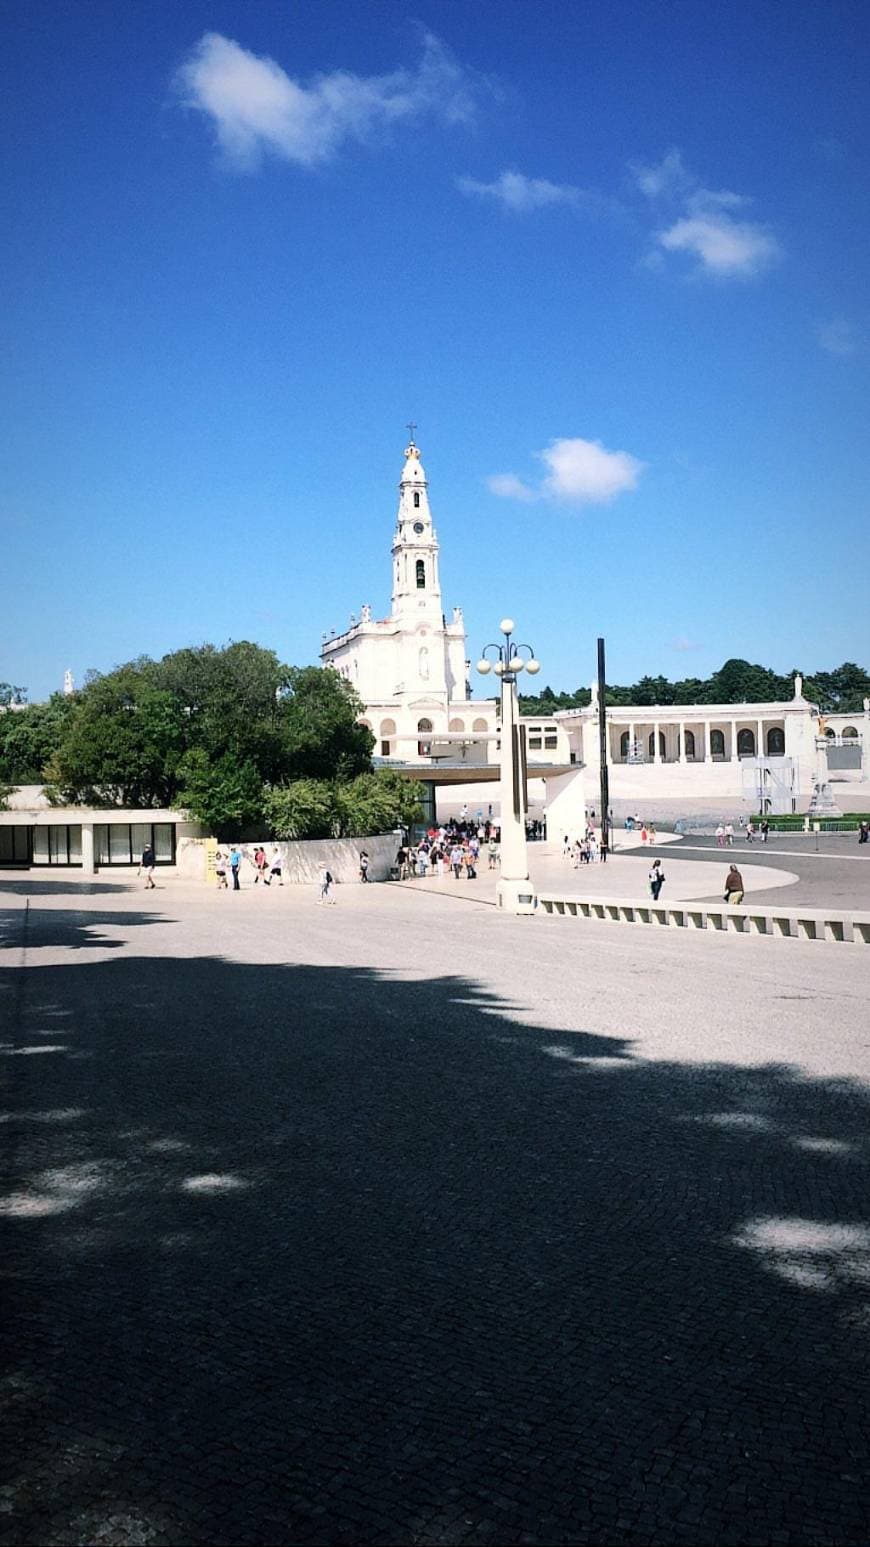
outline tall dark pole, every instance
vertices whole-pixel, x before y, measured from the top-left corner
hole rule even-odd
[[[606,854],[609,848],[610,832],[609,778],[605,691],[605,640],[599,637],[597,641],[599,734],[600,767],[601,836],[602,854]]]

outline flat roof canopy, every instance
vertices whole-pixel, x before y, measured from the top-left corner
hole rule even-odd
[[[393,763],[379,765],[389,767],[406,779],[437,784],[471,784],[499,782],[501,767],[497,764],[487,765],[447,764],[435,765],[411,764],[399,766]],[[582,767],[580,763],[563,765],[529,763],[527,769],[528,778],[553,777],[573,771],[579,772]]]

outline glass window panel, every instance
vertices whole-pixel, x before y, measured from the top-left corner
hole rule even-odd
[[[64,865],[68,863],[67,832],[66,826],[54,826],[49,829],[49,845],[50,863]]]
[[[15,829],[10,827],[0,827],[0,863],[12,861],[14,855],[14,841]]]
[[[14,859],[20,863],[28,863],[30,858],[29,839],[29,829],[25,827],[14,828]]]
[[[34,828],[33,843],[33,864],[49,864],[49,828],[38,826]]]
[[[112,824],[108,826],[109,836],[109,845],[110,863],[130,863],[130,824]]]
[[[81,864],[82,856],[82,830],[80,824],[72,825],[68,828],[69,840],[69,863]]]
[[[94,843],[96,860],[97,864],[108,864],[110,860],[109,849],[108,828],[107,824],[95,824],[95,836]]]
[[[173,856],[172,850],[173,824],[169,823],[155,823],[154,828],[154,838],[155,856],[158,863],[171,863]]]
[[[150,823],[136,823],[131,826],[133,860],[138,863],[146,846],[152,842],[152,831]]]

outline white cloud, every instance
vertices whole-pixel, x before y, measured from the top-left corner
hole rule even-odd
[[[491,475],[485,481],[487,486],[493,494],[499,497],[516,499],[525,502],[530,502],[540,497],[529,485],[512,473]]]
[[[685,251],[699,258],[702,271],[715,276],[745,278],[754,276],[776,259],[780,251],[778,244],[768,230],[760,224],[732,219],[724,210],[711,209],[708,214],[696,214],[679,219],[668,229],[657,233],[657,242],[667,251]]]
[[[491,183],[481,182],[470,177],[463,177],[457,180],[459,190],[470,195],[493,199],[507,209],[516,212],[524,212],[555,204],[566,204],[576,207],[588,201],[595,202],[595,197],[572,185],[556,184],[545,179],[530,178],[515,170],[507,170]]]
[[[473,118],[478,83],[433,35],[424,32],[420,62],[414,70],[402,69],[380,76],[359,76],[341,70],[315,77],[308,86],[295,81],[275,60],[254,54],[220,33],[205,33],[177,72],[176,86],[187,105],[205,114],[213,124],[221,148],[238,167],[252,167],[265,152],[307,167],[331,159],[348,140],[365,140],[378,130],[428,114],[454,123]]]
[[[501,497],[526,501],[538,499],[581,505],[607,503],[620,494],[636,487],[644,464],[627,452],[606,450],[600,442],[577,437],[553,440],[547,448],[534,454],[549,470],[536,489],[511,473],[494,475],[486,480],[491,492]]]
[[[659,164],[651,166],[632,165],[631,170],[640,188],[649,200],[669,203],[675,216],[671,224],[654,234],[655,246],[646,261],[649,267],[660,266],[662,252],[685,252],[699,259],[699,272],[719,277],[748,278],[760,273],[780,256],[781,248],[769,228],[761,223],[738,217],[736,213],[750,202],[746,197],[727,189],[716,190],[704,187],[684,164],[679,149],[671,149]]]
[[[817,332],[818,342],[823,349],[836,356],[845,357],[853,354],[857,351],[858,343],[853,325],[845,318],[839,317],[819,326]]]
[[[639,164],[631,164],[630,168],[640,188],[648,198],[653,199],[685,192],[695,186],[695,180],[683,165],[681,153],[678,149],[674,148],[667,153],[659,164],[647,167]]]
[[[671,642],[671,647],[675,652],[680,653],[691,652],[696,651],[699,647],[696,641],[687,636],[684,635],[673,638]]]

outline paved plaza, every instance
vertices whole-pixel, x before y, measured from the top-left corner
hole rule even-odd
[[[220,894],[171,879],[148,895],[126,881],[0,876],[5,1380],[0,1541],[11,1544],[506,1544],[864,1544],[870,1536],[870,1221],[867,1200],[870,1097],[870,952],[845,945],[635,929],[569,919],[500,917],[486,887],[339,886],[335,907],[318,907],[310,887]],[[805,862],[764,853],[764,864],[804,876]]]

